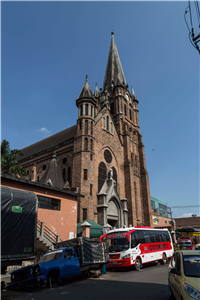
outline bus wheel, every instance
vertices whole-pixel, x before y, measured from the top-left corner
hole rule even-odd
[[[161,261],[161,264],[164,265],[166,264],[167,260],[166,254],[164,253],[163,252],[163,257]]]
[[[139,270],[140,272],[140,270],[142,266],[141,259],[139,257],[136,259],[135,268],[138,272]]]

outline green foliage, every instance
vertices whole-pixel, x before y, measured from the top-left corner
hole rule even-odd
[[[174,251],[180,250],[179,244],[177,243],[173,243]]]
[[[18,156],[22,156],[25,154],[20,150],[15,149],[11,150],[10,147],[9,142],[5,140],[4,139],[1,143],[1,173],[4,173],[10,175],[18,176],[22,176],[26,177],[28,174],[28,172],[21,166],[19,166],[16,157]]]

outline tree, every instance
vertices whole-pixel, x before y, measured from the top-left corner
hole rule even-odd
[[[16,158],[19,154],[19,156],[23,156],[24,155],[23,151],[15,149],[11,150],[10,147],[9,142],[4,139],[1,143],[1,173],[5,173],[5,174],[17,176],[21,176],[21,175],[26,177],[28,174],[28,172],[21,166],[19,166]]]

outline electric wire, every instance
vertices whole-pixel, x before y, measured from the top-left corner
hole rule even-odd
[[[193,28],[192,19],[191,9],[190,5],[190,1],[188,1],[189,3],[189,8],[190,16],[191,28]]]
[[[198,1],[194,1],[196,11],[199,25],[200,28],[200,13],[199,8]]]
[[[186,206],[180,206],[176,205],[178,206],[173,206],[169,208],[185,208],[196,207],[200,207],[200,205]]]

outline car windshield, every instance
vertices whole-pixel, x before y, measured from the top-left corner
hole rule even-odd
[[[183,255],[184,270],[185,276],[192,277],[196,277],[200,278],[200,255],[185,255],[184,257]]]
[[[196,246],[193,248],[196,250],[200,250],[200,245]]]
[[[56,250],[58,251],[53,251],[45,254],[40,260],[40,264],[42,262],[45,262],[55,260],[62,259],[63,254],[63,250]]]

